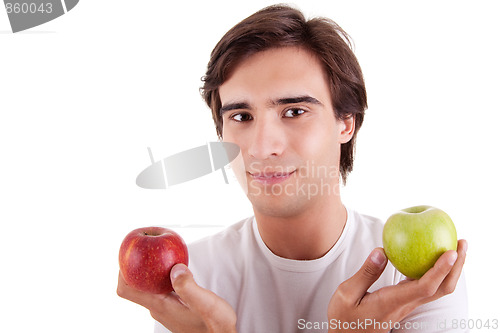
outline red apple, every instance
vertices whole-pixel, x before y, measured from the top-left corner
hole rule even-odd
[[[170,272],[173,266],[178,263],[182,263],[188,266],[188,252],[186,244],[180,236],[170,229],[159,227],[146,227],[131,231],[124,239],[121,245],[119,253],[119,262],[120,270],[126,283],[135,289],[146,292],[158,294],[165,294],[173,291],[170,278]]]

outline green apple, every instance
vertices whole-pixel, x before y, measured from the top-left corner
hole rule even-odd
[[[404,209],[390,216],[384,226],[383,233],[383,244],[384,250],[388,258],[395,268],[404,275],[414,279],[418,279],[424,275],[435,263],[442,254],[449,250],[457,250],[457,235],[455,226],[450,217],[443,210],[429,206],[416,206],[410,208]]]

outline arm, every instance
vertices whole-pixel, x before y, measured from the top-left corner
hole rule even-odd
[[[382,248],[374,249],[369,257],[354,276],[342,283],[333,295],[328,307],[328,318],[331,323],[352,323],[351,330],[358,332],[386,332],[394,327],[394,323],[399,323],[418,307],[452,293],[455,289],[465,261],[467,246],[465,240],[459,240],[457,251],[449,251],[443,254],[432,268],[419,280],[403,280],[399,284],[382,288],[372,293],[367,292],[368,288],[380,277],[388,261]],[[330,333],[339,332],[343,328],[330,325]],[[373,325],[363,325],[358,328],[358,323],[366,324],[371,322]],[[388,328],[389,323],[393,325]],[[379,325],[375,326],[376,321]]]
[[[172,268],[171,275],[172,284],[175,292],[167,295],[159,294],[152,294],[139,291],[128,286],[120,273],[118,280],[117,294],[121,297],[129,300],[145,307],[149,310],[153,318],[164,326],[169,330],[176,333],[181,333],[185,332],[194,333],[198,332],[203,333],[236,333],[236,314],[229,304],[212,292],[197,285],[189,269],[184,264],[178,264]]]

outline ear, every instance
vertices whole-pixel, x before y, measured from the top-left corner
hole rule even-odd
[[[352,138],[354,133],[355,127],[355,119],[353,115],[352,115],[347,118],[339,120],[338,120],[340,127],[339,143],[343,144],[349,142]]]

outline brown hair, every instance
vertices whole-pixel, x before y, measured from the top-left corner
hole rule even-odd
[[[221,105],[219,89],[235,68],[241,61],[258,52],[277,47],[296,46],[303,47],[316,55],[323,65],[329,81],[335,115],[337,119],[344,119],[355,116],[355,127],[352,139],[348,142],[341,145],[340,171],[344,184],[348,174],[353,167],[355,140],[356,135],[363,121],[364,111],[367,107],[367,97],[362,72],[358,62],[351,48],[349,36],[332,20],[325,18],[314,18],[307,21],[300,11],[286,5],[274,5],[265,8],[248,17],[236,25],[225,34],[212,51],[210,60],[207,67],[206,75],[202,78],[203,86],[200,90],[205,101],[211,109],[218,136],[222,138],[222,125],[223,121],[220,113]]]

